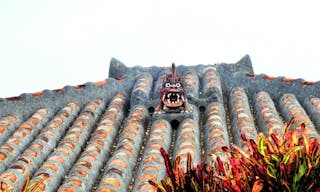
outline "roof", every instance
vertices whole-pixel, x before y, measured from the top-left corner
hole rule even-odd
[[[235,64],[222,64],[188,66],[180,65],[176,67],[177,73],[183,76],[186,91],[192,112],[170,113],[153,113],[159,103],[160,91],[163,76],[170,71],[170,67],[128,67],[114,58],[110,62],[109,78],[98,82],[91,82],[76,86],[66,86],[61,89],[49,90],[7,98],[0,98],[0,190],[8,186],[14,187],[14,191],[20,191],[28,176],[32,182],[43,181],[39,188],[44,191],[132,191],[156,191],[147,181],[151,179],[159,182],[166,174],[164,163],[160,153],[160,146],[168,151],[171,159],[180,156],[182,165],[186,164],[187,153],[191,154],[194,166],[201,160],[211,163],[212,153],[223,157],[229,155],[221,150],[221,146],[230,146],[230,142],[242,145],[240,134],[244,134],[248,138],[256,139],[258,132],[273,133],[280,136],[283,130],[283,122],[295,118],[295,123],[308,122],[306,128],[310,137],[319,137],[320,127],[320,83],[282,77],[272,77],[264,74],[254,75],[250,58],[248,54]]]

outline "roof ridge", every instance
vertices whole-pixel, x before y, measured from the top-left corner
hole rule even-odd
[[[295,81],[299,81],[300,79],[301,83],[301,84],[305,85],[309,85],[320,84],[320,80],[316,81],[305,80],[304,78],[294,78],[283,76],[272,76],[262,73],[260,74],[246,73],[247,78],[248,77],[253,77],[251,78],[257,77],[261,77],[266,80],[271,80],[269,81],[280,79],[284,82],[289,83],[291,83]]]

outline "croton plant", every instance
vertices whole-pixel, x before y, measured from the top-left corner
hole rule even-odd
[[[165,161],[167,176],[159,183],[150,180],[149,183],[155,186],[159,192],[186,192],[195,191],[199,192],[220,191],[242,192],[277,191],[295,192],[310,191],[320,192],[320,141],[316,138],[311,138],[306,135],[305,123],[300,124],[298,127],[292,128],[293,120],[291,120],[285,127],[284,133],[280,137],[270,133],[268,137],[261,133],[259,134],[257,143],[251,139],[247,139],[243,134],[241,137],[244,142],[246,147],[243,148],[233,145],[231,149],[224,147],[223,151],[230,154],[227,160],[222,160],[218,155],[212,165],[201,162],[197,167],[191,167],[191,155],[187,155],[187,168],[179,166],[180,157],[177,157],[172,166],[166,152],[161,148],[161,153]]]

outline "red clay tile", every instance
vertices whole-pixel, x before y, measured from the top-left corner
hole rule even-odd
[[[126,129],[135,129],[133,130],[137,131],[139,130],[139,126],[138,126],[134,124],[130,124],[126,126]]]
[[[133,149],[128,145],[124,144],[122,145],[121,145],[117,148],[120,149],[124,149],[128,151],[130,151],[128,152],[132,154],[134,152]]]
[[[17,138],[9,138],[8,141],[9,143],[13,143],[17,145],[19,145],[21,141]]]
[[[106,118],[109,118],[115,120],[116,120],[117,116],[115,113],[109,113],[103,116]]]
[[[250,78],[257,76],[255,74],[251,73],[246,73],[247,78],[248,77],[252,77]]]
[[[216,147],[220,148],[220,150],[222,146],[226,146],[227,145],[223,142],[219,141],[212,143],[211,148],[216,148]],[[220,147],[218,147],[218,146],[219,146]]]
[[[52,122],[47,125],[57,130],[59,129],[59,124],[56,123],[56,122]]]
[[[67,156],[71,155],[70,154],[70,153],[67,149],[63,148],[57,148],[56,151],[60,152],[66,155]]]
[[[121,143],[125,143],[128,142],[134,145],[135,143],[135,141],[133,139],[129,138],[125,138],[121,140]]]
[[[91,145],[92,146],[88,146],[85,150],[90,151],[94,151],[98,153],[101,153],[101,151],[98,147]]]
[[[99,123],[104,124],[112,125],[113,126],[114,125],[114,121],[113,121],[109,119],[105,119],[103,120]],[[106,125],[102,125],[100,126],[104,126]]]
[[[0,160],[5,160],[7,157],[7,155],[1,152],[0,153]]]
[[[225,139],[223,134],[221,133],[216,133],[212,134],[209,138],[209,142],[210,141],[217,138]]]
[[[161,155],[160,150],[156,149],[150,149],[152,150],[148,150],[146,153],[146,155],[155,154],[159,154],[160,156],[160,153]]]
[[[118,151],[114,153],[114,156],[123,156],[128,159],[130,156],[128,153],[122,151]]]
[[[186,135],[182,135],[181,138],[182,139],[189,139],[193,141],[195,141],[195,137],[192,135],[184,134]]]
[[[42,114],[34,114],[33,117],[39,119],[41,122],[44,118],[44,116]],[[43,111],[44,114],[47,114],[47,111]]]
[[[161,147],[163,147],[162,144],[154,143],[152,143],[148,145],[149,148],[154,147],[154,148],[158,148],[160,150]]]
[[[127,131],[123,133],[123,136],[126,137],[136,137],[137,135],[137,133],[133,131]]]
[[[77,190],[71,187],[62,187],[64,188],[59,188],[59,191],[62,192],[77,192]]]
[[[17,120],[17,117],[13,115],[8,115],[7,117],[12,120],[15,121]]]
[[[39,150],[43,150],[43,145],[42,145],[38,143],[34,143],[30,146],[33,146],[39,149]]]
[[[277,77],[269,76],[266,75],[262,77],[266,80],[273,80]]]
[[[102,147],[104,147],[104,142],[100,140],[95,140],[91,143],[96,144],[97,144],[101,146]]]
[[[281,81],[288,83],[290,83],[294,81],[295,79],[285,77],[281,79],[283,80]]]
[[[64,160],[61,156],[55,155],[50,157],[49,156],[49,160],[53,160],[61,164],[65,163],[64,162]]]
[[[47,143],[49,140],[48,138],[44,136],[41,136],[37,138],[44,141]]]
[[[14,152],[14,148],[10,146],[6,145],[1,146],[0,148],[5,150],[11,153],[13,150]]]
[[[61,89],[55,89],[52,91],[59,93],[60,92],[64,92],[65,89],[63,88],[59,88]]]
[[[143,160],[143,164],[145,164],[149,162],[155,162],[161,164],[162,163],[161,158],[160,160],[157,156],[153,156],[151,155],[149,156]]]
[[[23,97],[19,96],[14,96],[16,97],[12,97],[6,98],[6,101],[17,101],[21,99]]]
[[[153,174],[143,174],[145,175],[141,175],[138,179],[139,182],[144,181],[152,180],[156,180],[158,178]]]
[[[159,172],[159,168],[155,166],[145,166],[142,170],[142,172],[148,171]]]
[[[7,120],[1,120],[0,123],[1,124],[5,126],[10,126],[12,124]]]
[[[167,131],[163,129],[156,129],[152,131],[154,132],[153,133],[165,134]]]
[[[317,82],[312,81],[308,81],[304,80],[301,82],[303,85],[313,85]]]
[[[25,167],[24,167],[20,165],[15,165],[15,164],[11,166],[10,165],[10,169],[14,169],[20,171],[22,173],[26,172],[25,171]]]
[[[77,141],[79,141],[79,136],[77,134],[72,133],[68,134],[66,137],[65,135],[65,139],[69,139],[67,138],[72,139],[73,139]]]
[[[106,188],[102,188],[97,191],[98,192],[117,192],[115,190],[105,187]]]
[[[32,126],[28,124],[23,124],[19,127],[21,128],[29,131],[32,131]]]
[[[49,169],[53,171],[53,172],[57,172],[58,171],[58,167],[52,163],[46,163],[42,165],[42,168]]]
[[[82,129],[78,127],[74,127],[73,129],[72,127],[72,132],[76,132],[80,134],[84,133],[83,132],[83,129]]]
[[[216,128],[212,128],[209,130],[209,134],[212,134],[216,132],[224,132],[223,128],[221,127],[214,127]]]
[[[64,141],[62,144],[67,146],[71,148],[72,149],[76,148],[75,147],[75,146],[72,142]]]
[[[88,174],[86,170],[80,169],[73,169],[72,172],[83,176],[86,177],[88,176]]]
[[[94,155],[89,153],[82,156],[84,158],[88,158],[93,160],[94,161],[98,160],[96,159],[98,158]]]
[[[181,130],[180,135],[187,134],[194,134],[194,129],[191,127],[185,127]]]
[[[31,165],[32,162],[31,159],[30,159],[27,157],[21,157],[17,160],[22,161],[28,164],[29,165]]]
[[[114,165],[118,165],[124,169],[127,169],[128,167],[128,166],[123,160],[119,159],[115,159],[113,160],[108,164],[110,167]]]
[[[157,192],[157,189],[153,186],[147,183],[141,185],[137,188],[139,191],[142,190],[150,192]]]
[[[9,180],[13,183],[15,183],[17,179],[17,178],[15,174],[11,172],[6,172],[2,174],[1,177]]]
[[[121,186],[121,182],[116,178],[110,177],[108,177],[102,181],[103,186],[104,185],[109,184],[114,186],[118,188],[122,187]]]
[[[19,130],[13,133],[14,136],[19,136],[23,138],[24,138],[28,135],[27,134],[26,132],[22,130]]]
[[[48,130],[41,132],[46,135],[54,136],[55,133],[51,130]]]
[[[0,182],[0,188],[3,192],[4,191],[8,190],[9,186],[8,184],[4,182]]]
[[[35,125],[38,125],[39,121],[37,119],[33,118],[32,118],[27,121]]]
[[[32,155],[33,157],[37,157],[38,155],[38,154],[35,150],[31,149],[27,149],[26,148],[25,153]]]
[[[180,148],[187,147],[191,148],[195,148],[195,147],[192,143],[186,142],[184,142],[180,144],[179,147]]]
[[[95,82],[93,83],[97,86],[101,86],[107,84],[107,80],[104,80]]]
[[[82,161],[75,164],[77,165],[81,165],[87,167],[89,169],[93,168],[92,167],[92,164],[90,162],[86,161]]]
[[[161,136],[156,135],[150,138],[150,142],[157,142],[155,141],[163,143],[164,142],[164,138]]]
[[[68,116],[69,118],[69,113],[63,111],[63,112],[60,113],[61,115],[67,118]]]
[[[96,129],[98,130],[102,130],[108,133],[108,134],[112,134],[113,130],[113,127],[109,125],[101,125]]]
[[[76,185],[79,187],[82,187],[82,181],[81,181],[77,179],[73,179],[75,178],[68,180],[68,182]]]

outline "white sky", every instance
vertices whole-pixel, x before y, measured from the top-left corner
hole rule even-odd
[[[115,57],[129,66],[140,65],[148,66],[155,65],[159,66],[164,65],[170,66],[171,62],[189,65],[222,63],[220,62],[234,63],[246,54],[250,54],[256,74],[265,73],[269,75],[284,76],[309,80],[320,80],[317,75],[320,62],[320,19],[319,1],[272,0],[264,1],[255,0],[193,1],[164,0],[156,1],[91,0],[86,1],[78,0],[0,0],[0,97],[7,97],[49,89],[61,88],[67,85],[76,85],[91,81],[98,81],[107,78],[109,64],[111,57]]]

